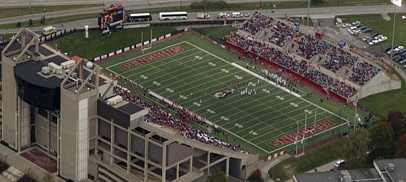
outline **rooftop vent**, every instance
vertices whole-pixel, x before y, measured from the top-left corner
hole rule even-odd
[[[393,171],[395,167],[396,166],[392,163],[388,163],[388,167],[390,171]]]
[[[50,70],[48,66],[46,66],[42,67],[42,71],[41,69],[42,74],[47,75],[51,74],[50,73]]]

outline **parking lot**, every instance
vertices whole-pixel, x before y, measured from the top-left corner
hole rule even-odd
[[[335,24],[335,19],[331,18],[327,18],[325,19],[313,19],[314,29],[317,31],[322,31],[326,38],[330,39],[330,41],[335,42],[341,41],[345,42],[348,46],[352,47],[356,46],[361,56],[366,56],[373,57],[377,60],[381,60],[392,67],[394,67],[397,72],[402,76],[405,81],[406,79],[406,68],[401,67],[406,63],[406,61],[401,65],[390,59],[390,55],[386,53],[382,52],[382,51],[379,47],[374,45],[370,45],[366,42],[362,41],[362,38],[369,36],[373,34],[379,30],[372,30],[371,32],[367,33],[360,32],[360,34],[355,36],[350,33],[347,28],[342,28],[342,24]],[[387,37],[392,35],[381,35]],[[375,61],[375,63],[379,63],[382,61]],[[353,23],[351,22],[342,22],[345,23]],[[404,53],[406,57],[406,51],[402,53]],[[399,61],[406,59],[405,57]],[[401,45],[405,47],[406,45]]]

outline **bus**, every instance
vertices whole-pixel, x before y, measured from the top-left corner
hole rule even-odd
[[[132,14],[128,15],[127,20],[129,22],[137,22],[152,21],[152,17],[150,13],[135,13],[137,14]]]
[[[186,20],[187,18],[187,12],[183,11],[184,12],[160,12],[159,15],[159,19],[162,20]]]
[[[56,32],[56,28],[52,27],[53,26],[49,26],[44,28],[43,29],[43,34],[46,36],[52,34]]]
[[[232,12],[232,13],[231,17],[234,18],[241,18],[243,15],[239,12]]]

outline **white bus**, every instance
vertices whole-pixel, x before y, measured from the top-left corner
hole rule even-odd
[[[150,13],[135,13],[137,14],[132,14],[128,15],[127,20],[129,22],[137,22],[152,21],[152,17]]]
[[[184,12],[160,12],[159,15],[159,19],[162,20],[186,20],[187,18],[187,12],[183,11]]]
[[[232,13],[231,17],[234,18],[241,18],[242,16],[243,15],[239,12],[232,12]]]
[[[44,28],[43,29],[43,34],[46,36],[52,34],[56,32],[56,28],[52,27],[53,26],[49,26]]]

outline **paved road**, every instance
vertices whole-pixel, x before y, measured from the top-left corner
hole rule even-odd
[[[102,8],[102,4],[108,5],[117,1],[111,0],[74,0],[70,1],[62,0],[26,0],[22,3],[21,0],[0,0],[0,4],[4,7],[16,6],[25,7],[28,9],[29,5],[34,6],[44,6],[68,4],[72,5],[75,4],[84,4],[84,9],[64,11],[60,12],[45,12],[46,18],[52,18],[64,16],[93,13],[99,13]],[[388,12],[393,12],[395,7],[394,5],[382,5],[378,6],[362,6],[340,7],[314,8],[310,8],[309,14],[315,18],[322,17],[332,17],[336,15],[362,14],[366,14]],[[148,0],[144,1],[136,0],[122,0],[120,1],[127,10],[132,10],[164,7],[173,6],[184,6],[188,5],[192,2],[196,2],[201,0]],[[28,15],[5,18],[0,22],[0,24],[16,23],[30,19],[39,19],[43,16],[43,12],[38,14]],[[279,10],[276,6],[276,14],[279,15],[285,15],[283,14],[294,16],[307,16],[308,12],[307,6],[300,9],[287,9]],[[86,4],[100,4],[100,7],[87,8]],[[397,12],[406,12],[406,7],[397,8]],[[243,2],[248,0],[226,0],[226,2]],[[279,0],[261,0],[264,2],[281,1]],[[260,10],[260,12],[269,13],[269,10]],[[284,0],[287,1],[294,1],[292,0]]]
[[[327,18],[331,18],[337,15],[362,14],[369,14],[383,12],[394,12],[394,5],[381,5],[379,6],[363,6],[341,7],[315,8],[311,8],[309,11],[310,16],[314,19]],[[96,13],[100,12],[101,7],[95,7],[91,8],[58,12],[53,12],[45,13],[47,18],[55,18],[64,16],[68,16],[81,14]],[[86,20],[80,20],[75,22],[67,23],[59,24],[53,25],[57,28],[63,28],[84,27],[84,25],[89,25],[90,27],[97,26],[97,19],[90,19]],[[281,17],[285,15],[292,16],[301,16],[306,17],[308,13],[308,9],[306,8],[302,8],[298,9],[282,9],[280,10],[276,9],[276,12],[272,15]],[[5,18],[0,21],[0,24],[7,24],[21,22],[26,21],[29,19],[39,19],[43,16],[43,12],[38,14],[35,14]],[[0,34],[13,33],[19,29],[10,29],[8,30],[0,30]],[[141,6],[130,6],[125,9],[132,10],[141,8]],[[269,15],[271,14],[269,10],[259,10],[259,12]],[[402,12],[406,11],[406,7],[397,8],[397,12]],[[213,17],[219,12],[210,12],[209,14]],[[188,17],[192,20],[197,18],[191,15]],[[158,15],[154,14],[153,19],[157,19]],[[242,13],[247,12],[253,12],[251,11],[242,11]],[[165,3],[169,3],[173,1],[165,1]],[[40,30],[44,27],[38,27],[38,30]],[[243,1],[241,0],[233,0],[236,1]],[[6,0],[0,0],[0,2]],[[159,2],[155,0],[156,3]]]
[[[18,7],[39,6],[63,5],[82,4],[86,7],[86,4],[105,4],[107,5],[115,3],[119,1],[113,0],[69,0],[71,1],[63,0],[24,0],[22,3],[22,0],[0,0],[1,7]],[[149,8],[153,7],[162,6],[167,6],[169,5],[174,6],[178,6],[182,5],[183,6],[188,5],[193,2],[199,2],[202,0],[120,0],[119,2],[123,4],[123,5],[128,6],[137,6],[141,9]],[[225,2],[232,3],[248,2],[248,0],[224,0]],[[261,2],[281,2],[281,0],[261,0]],[[285,1],[308,1],[306,0],[282,0]]]

